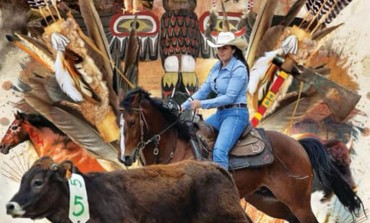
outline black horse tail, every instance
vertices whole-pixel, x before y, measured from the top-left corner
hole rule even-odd
[[[330,159],[329,155],[323,144],[319,140],[312,138],[305,138],[298,141],[303,146],[309,157],[313,169],[320,182],[325,186],[333,190],[334,194],[338,197],[339,200],[347,210],[357,217],[360,215],[361,208],[363,208],[363,204],[361,200],[352,189],[350,185],[345,181],[341,174],[335,166]]]

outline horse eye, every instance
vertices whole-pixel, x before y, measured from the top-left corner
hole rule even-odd
[[[233,0],[234,3],[238,3],[240,1],[238,0]]]
[[[15,125],[11,127],[11,130],[15,131],[18,130],[19,126]]]
[[[39,187],[43,185],[43,180],[39,179],[36,179],[32,181],[32,186],[37,187]]]

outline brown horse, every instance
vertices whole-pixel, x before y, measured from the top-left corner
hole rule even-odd
[[[310,205],[311,192],[314,172],[326,186],[332,189],[344,206],[352,213],[357,214],[363,205],[360,199],[353,191],[351,187],[341,176],[330,160],[328,155],[322,144],[317,139],[303,139],[299,141],[276,131],[265,131],[271,143],[273,152],[275,158],[272,164],[257,168],[249,168],[234,170],[232,174],[238,188],[240,197],[245,199],[257,208],[273,217],[285,219],[290,222],[312,223],[317,222]],[[179,121],[177,114],[173,113],[169,107],[160,100],[150,97],[149,93],[141,89],[135,89],[127,94],[120,104],[123,110],[124,128],[124,142],[118,158],[128,166],[137,158],[137,154],[141,154],[141,159],[144,165],[159,163],[171,163],[194,158],[190,140],[192,133],[186,124]],[[267,195],[263,192],[266,187],[272,196]]]
[[[95,158],[88,153],[84,148],[76,144],[48,120],[41,115],[20,113],[19,112],[15,115],[15,119],[11,124],[0,143],[0,150],[3,154],[7,154],[10,150],[19,144],[27,140],[31,142],[38,156],[51,156],[57,163],[66,159],[72,160],[75,165],[83,172],[98,171],[105,171],[104,169]]]

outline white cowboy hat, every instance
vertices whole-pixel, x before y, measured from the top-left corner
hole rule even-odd
[[[220,32],[217,37],[215,43],[209,40],[207,40],[208,45],[211,47],[221,47],[227,45],[231,45],[235,46],[241,50],[243,50],[242,51],[246,49],[248,45],[246,40],[242,38],[238,37],[239,38],[235,37],[234,33],[227,31],[228,32],[222,31],[224,32]]]

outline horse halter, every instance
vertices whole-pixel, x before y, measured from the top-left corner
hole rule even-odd
[[[136,160],[137,156],[140,156],[140,160],[144,163],[142,164],[145,165],[145,159],[143,155],[142,156],[142,151],[144,150],[147,145],[153,142],[154,144],[153,154],[155,158],[155,163],[159,163],[159,151],[158,146],[161,139],[161,135],[168,131],[171,128],[176,124],[178,123],[178,120],[172,123],[157,134],[155,134],[147,140],[144,139],[144,125],[148,132],[150,131],[148,123],[143,112],[143,110],[140,105],[138,108],[130,108],[131,110],[135,112],[139,112],[139,116],[140,134],[140,140],[132,153],[130,157],[134,160]],[[168,163],[173,159],[176,147],[175,145],[172,150],[166,163]]]

